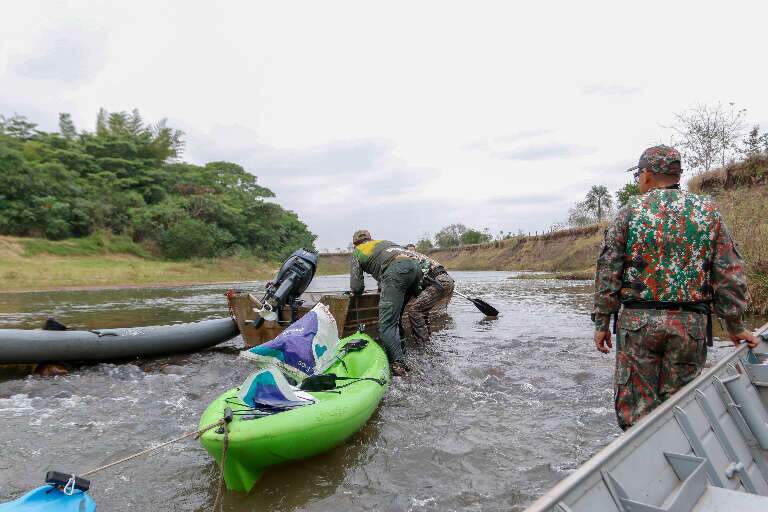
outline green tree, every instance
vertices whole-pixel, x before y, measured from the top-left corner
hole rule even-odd
[[[214,225],[194,219],[186,218],[164,231],[160,241],[160,245],[164,256],[170,259],[186,259],[192,257],[215,257],[223,253],[229,245],[233,243],[234,239],[230,233]]]
[[[0,234],[60,238],[86,236],[99,229],[129,235],[138,242],[154,242],[168,258],[218,255],[235,250],[247,250],[266,258],[279,258],[300,247],[314,249],[315,237],[297,215],[266,199],[274,197],[272,191],[258,183],[257,177],[235,163],[219,161],[200,166],[179,161],[184,145],[181,131],[169,127],[164,120],[154,124],[145,122],[138,110],[111,113],[102,108],[98,113],[95,132],[77,132],[68,114],[60,114],[59,133],[42,132],[22,116],[0,117]]]
[[[607,211],[609,211],[612,206],[612,198],[607,188],[603,185],[593,185],[589,192],[587,194],[583,203],[584,208],[588,211],[594,213],[598,222],[602,221]]]
[[[462,245],[467,245],[484,243],[490,241],[492,237],[487,233],[483,232],[473,229],[469,229],[460,236],[460,241]]]
[[[26,117],[15,114],[13,116],[7,117],[0,115],[0,134],[6,134],[17,139],[27,140],[32,138],[36,131],[36,124],[28,121]]]
[[[77,134],[75,127],[70,114],[66,113],[59,113],[59,131],[62,137],[69,140],[73,139]]]
[[[593,212],[586,206],[585,202],[577,202],[569,211],[567,223],[568,227],[582,227],[594,224],[596,222],[596,218]]]
[[[762,152],[768,151],[768,132],[760,134],[760,127],[757,123],[749,132],[742,144],[742,153],[747,157],[758,155]]]
[[[631,197],[640,193],[639,186],[636,182],[633,181],[626,184],[620,189],[616,193],[616,197],[618,206],[621,207],[625,206]]]
[[[445,227],[438,232],[435,236],[435,242],[438,248],[448,248],[458,246],[461,244],[461,238],[467,230],[466,226],[462,224],[452,224]]]
[[[418,240],[416,244],[416,251],[423,253],[427,251],[432,250],[434,247],[430,237],[425,235]]]

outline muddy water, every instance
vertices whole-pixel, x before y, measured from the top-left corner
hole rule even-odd
[[[485,320],[471,304],[456,297],[429,345],[409,347],[413,370],[407,378],[396,380],[377,413],[360,433],[330,453],[271,471],[249,495],[225,492],[224,508],[229,511],[438,510],[520,510],[621,433],[614,424],[611,383],[613,358],[593,350],[589,313],[591,294],[589,283],[510,278],[513,273],[493,272],[455,272],[459,290],[485,299],[503,312],[497,320]],[[248,377],[249,364],[236,356],[242,342],[238,339],[202,353],[129,363],[76,366],[64,377],[3,377],[0,382],[0,502],[40,484],[46,470],[84,471],[196,428],[199,414],[216,395]],[[225,316],[224,285],[144,290],[114,290],[0,295],[0,327],[37,327],[50,314],[69,326],[87,328],[161,324]],[[92,494],[102,510],[210,511],[216,493],[217,469],[198,443],[191,441],[92,477]],[[344,290],[344,277],[319,277],[311,288],[318,290]],[[718,358],[729,350],[715,347],[711,357]],[[259,283],[241,283],[238,287],[259,289]]]

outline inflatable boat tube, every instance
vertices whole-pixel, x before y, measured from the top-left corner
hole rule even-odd
[[[198,351],[219,344],[240,334],[235,323],[230,317],[196,322],[172,325],[111,329],[103,329],[92,331],[63,331],[4,329],[0,330],[0,363],[46,363],[76,361],[103,361],[158,356],[178,353]]]

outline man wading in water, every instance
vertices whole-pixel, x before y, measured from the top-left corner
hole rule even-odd
[[[747,306],[747,288],[743,262],[718,210],[709,198],[680,190],[679,183],[682,172],[679,153],[671,147],[657,146],[644,151],[634,172],[642,195],[630,199],[606,230],[604,242],[597,262],[594,307],[595,329],[594,342],[599,352],[608,353],[611,346],[610,317],[618,312],[616,369],[614,379],[616,412],[619,426],[626,430],[701,373],[706,358],[707,346],[711,346],[711,309],[724,320],[731,340],[736,346],[744,339],[752,349],[758,345],[758,339],[746,330],[742,318]]]
[[[405,306],[414,339],[420,343],[426,343],[430,339],[429,320],[429,312],[439,301],[452,295],[454,288],[454,280],[440,263],[430,257],[418,252],[414,249],[408,249],[411,245],[405,247],[410,254],[418,260],[423,276],[423,290]]]
[[[404,376],[408,370],[405,360],[405,345],[400,336],[399,325],[406,295],[419,295],[422,278],[422,272],[418,261],[413,255],[397,244],[384,240],[372,240],[370,233],[364,229],[354,233],[353,240],[354,250],[351,257],[350,280],[350,287],[355,296],[364,292],[364,272],[371,274],[379,283],[381,290],[379,305],[379,333],[390,362],[393,375]]]

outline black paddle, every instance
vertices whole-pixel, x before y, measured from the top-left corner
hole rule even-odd
[[[500,314],[495,308],[486,302],[480,299],[475,298],[471,298],[459,292],[454,290],[453,294],[454,293],[468,300],[474,304],[482,313],[489,317],[496,317]],[[435,283],[434,279],[427,275],[424,275],[424,280],[430,283]]]
[[[454,293],[468,300],[474,304],[481,312],[487,316],[492,317],[496,317],[500,314],[495,308],[486,302],[480,299],[475,298],[471,298],[459,292],[454,291]]]

